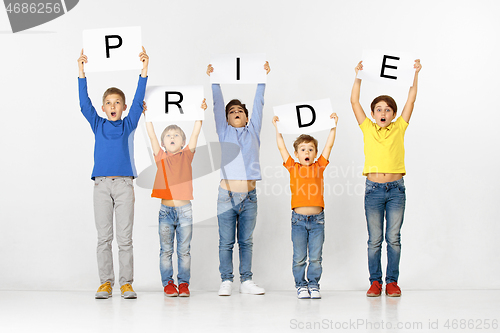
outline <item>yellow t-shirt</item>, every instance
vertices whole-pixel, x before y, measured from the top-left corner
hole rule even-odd
[[[408,124],[401,116],[394,122],[384,128],[379,127],[376,123],[372,122],[367,116],[360,126],[364,136],[364,146],[365,162],[363,170],[363,175],[365,176],[370,173],[401,173],[405,176],[404,153],[404,135]]]

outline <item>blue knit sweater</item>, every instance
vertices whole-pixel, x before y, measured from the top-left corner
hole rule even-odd
[[[89,123],[95,136],[94,159],[94,166],[91,178],[102,176],[128,176],[137,177],[134,160],[134,133],[143,110],[143,103],[147,81],[147,78],[139,77],[138,86],[131,106],[128,115],[123,119],[115,121],[111,121],[98,115],[88,95],[86,78],[79,78],[79,95],[81,111]]]

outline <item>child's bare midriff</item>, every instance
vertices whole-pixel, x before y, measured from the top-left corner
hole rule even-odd
[[[319,206],[306,206],[304,207],[297,207],[293,209],[295,212],[295,213],[303,215],[315,215],[320,213],[323,211],[323,207]]]
[[[380,183],[384,183],[391,182],[399,180],[403,177],[403,173],[370,173],[367,175],[367,179],[373,182]]]
[[[233,192],[249,192],[256,188],[256,181],[254,180],[230,180],[222,179],[220,183],[220,186],[224,189]]]
[[[162,199],[162,204],[169,207],[180,207],[186,205],[190,203],[190,200],[174,200]]]

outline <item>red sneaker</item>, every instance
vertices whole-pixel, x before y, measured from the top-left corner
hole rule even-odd
[[[381,295],[382,287],[382,285],[377,281],[373,281],[375,282],[372,282],[371,286],[368,291],[367,290],[366,296],[371,297],[377,297]]]
[[[190,292],[188,286],[190,285],[187,283],[181,283],[179,286],[179,297],[188,297],[190,296]]]
[[[167,286],[164,287],[164,292],[166,296],[170,297],[174,297],[178,296],[177,286],[174,284],[173,280],[172,280],[168,282]]]
[[[390,297],[400,297],[401,295],[401,291],[399,287],[396,282],[393,282],[386,285],[386,295]]]

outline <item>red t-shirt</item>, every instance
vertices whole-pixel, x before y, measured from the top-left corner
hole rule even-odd
[[[159,153],[155,156],[155,161],[157,165],[157,173],[155,179],[153,190],[151,196],[158,198],[170,200],[193,200],[192,173],[192,167],[191,165],[194,155],[187,145],[182,151],[176,154],[172,154],[161,149]]]
[[[290,155],[287,160],[283,165],[290,173],[290,187],[292,196],[291,203],[292,209],[299,207],[314,206],[319,206],[324,208],[324,203],[323,192],[324,190],[323,175],[325,168],[329,163],[321,154],[316,162],[308,166],[304,166],[297,162],[296,163]]]

